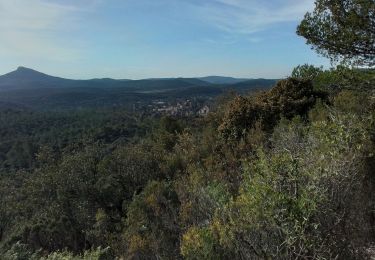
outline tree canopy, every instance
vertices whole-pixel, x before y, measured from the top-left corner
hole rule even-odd
[[[307,13],[297,29],[297,34],[306,38],[308,43],[319,53],[329,58],[333,61],[344,61],[358,65],[371,67],[375,65],[375,0],[317,0],[315,3],[315,11]]]

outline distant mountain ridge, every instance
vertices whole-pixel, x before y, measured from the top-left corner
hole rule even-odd
[[[189,85],[200,86],[206,86],[211,84],[218,85],[224,85],[240,83],[251,79],[243,79],[228,77],[216,76],[212,76],[196,78],[160,78],[136,80],[122,79],[117,80],[109,78],[98,78],[86,80],[75,80],[52,76],[46,74],[32,69],[20,66],[16,70],[0,76],[0,90],[9,89],[49,88],[61,88],[84,87],[138,87],[141,83],[145,88],[147,84],[151,87],[158,85],[171,85],[171,81],[177,84],[181,84],[183,86]]]
[[[1,76],[0,77],[0,108],[9,106],[18,107],[30,107],[43,109],[54,108],[68,108],[127,105],[141,102],[142,103],[153,102],[153,100],[169,100],[198,98],[209,99],[231,90],[241,93],[257,90],[267,89],[274,85],[277,80],[269,79],[238,79],[227,77],[214,76],[199,78],[169,78],[134,80],[118,80],[109,78],[82,80],[76,80],[68,79],[52,76],[24,67],[20,67],[16,70]]]
[[[48,86],[52,86],[58,83],[64,82],[66,85],[70,80],[52,76],[24,67],[19,67],[14,71],[10,72],[4,75],[0,76],[0,89],[29,88],[27,87],[39,85],[38,87],[41,87],[40,84],[43,85],[48,83]]]
[[[251,79],[245,78],[237,78],[221,76],[207,76],[205,77],[200,77],[199,79],[207,82],[213,84],[234,84],[250,80]]]

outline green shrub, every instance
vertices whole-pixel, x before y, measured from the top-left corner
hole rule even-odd
[[[315,103],[319,94],[314,91],[311,81],[307,79],[288,78],[288,79],[279,81],[274,88],[267,92],[261,93],[253,97],[237,97],[229,104],[221,125],[219,126],[219,130],[226,139],[233,139],[237,140],[245,136],[247,132],[258,124],[264,131],[271,131],[282,117],[290,119],[298,115],[305,116]]]

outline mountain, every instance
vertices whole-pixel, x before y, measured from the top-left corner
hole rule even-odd
[[[260,89],[265,89],[271,87],[277,81],[264,79],[243,80],[232,78],[218,76],[201,78],[169,78],[134,80],[117,80],[108,78],[84,80],[76,80],[68,79],[52,76],[24,67],[19,67],[18,69],[0,77],[0,108],[5,107],[29,107],[41,109],[51,109],[86,107],[121,106],[131,106],[136,103],[146,105],[146,106],[156,100],[162,100],[172,102],[177,99],[189,99],[194,98],[205,99],[209,99],[231,90],[242,93]],[[229,84],[210,82],[237,82]]]
[[[261,79],[251,79],[236,83],[228,86],[229,88],[234,90],[238,92],[245,92],[249,90],[260,89],[264,89],[265,86],[272,86],[279,80],[275,79],[265,79],[259,78]]]
[[[80,88],[84,87],[89,88],[128,88],[142,90],[156,90],[180,87],[197,86],[203,85],[202,86],[208,85],[208,83],[199,79],[191,78],[158,79],[132,80],[125,79],[117,80],[108,78],[84,80],[73,80],[52,76],[24,67],[19,67],[14,71],[6,74],[0,77],[0,90],[30,89],[51,88]]]
[[[212,84],[234,84],[249,80],[250,79],[238,78],[229,77],[217,76],[206,76],[208,77],[203,77],[199,78],[199,79]]]
[[[22,80],[20,79],[34,81],[50,79],[61,79],[61,78],[49,76],[49,75],[42,73],[32,69],[20,66],[14,71],[1,76],[1,78],[5,80],[6,79],[11,81],[14,80]]]
[[[67,85],[73,81],[57,77],[50,76],[46,74],[28,68],[22,67],[18,67],[15,71],[8,73],[0,77],[0,89],[22,89],[38,87],[53,87]]]
[[[75,80],[52,76],[48,75],[26,67],[19,67],[14,71],[1,76],[0,77],[0,90],[30,89],[51,88],[80,88],[84,87],[95,88],[115,88],[117,87],[148,91],[155,90],[160,90],[173,88],[185,88],[191,86],[195,86],[225,85],[244,84],[239,86],[243,86],[250,83],[252,85],[260,83],[263,87],[265,85],[259,80],[243,79],[230,77],[212,76],[197,78],[155,78],[139,80],[131,80],[125,79],[117,80],[109,78],[99,78],[87,80]]]

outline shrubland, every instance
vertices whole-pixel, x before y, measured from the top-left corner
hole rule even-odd
[[[366,88],[348,88],[344,85],[330,92],[337,70],[320,71],[312,77],[296,70],[291,78],[280,81],[270,91],[244,96],[230,96],[219,100],[213,112],[205,118],[192,118],[130,119],[124,116],[111,127],[118,129],[117,134],[108,130],[99,134],[95,125],[79,135],[88,137],[78,145],[74,139],[60,137],[67,142],[62,146],[43,138],[32,139],[37,151],[26,168],[19,164],[2,168],[0,216],[1,252],[3,259],[180,259],[270,259],[298,259],[365,258],[373,244],[375,232],[374,227],[374,93]],[[129,119],[132,123],[134,136],[129,137]],[[36,136],[46,133],[38,130]]]
[[[0,154],[0,259],[11,260],[36,259],[299,259],[371,259],[375,257],[375,117],[375,71],[371,68],[373,64],[374,4],[372,0],[318,1],[314,12],[307,14],[297,30],[315,49],[335,61],[341,60],[342,64],[327,70],[307,64],[296,67],[290,77],[280,81],[269,91],[239,96],[231,93],[218,99],[217,104],[209,115],[203,118],[147,118],[118,111],[97,111],[88,117],[77,114],[39,114],[10,110],[2,111]]]

